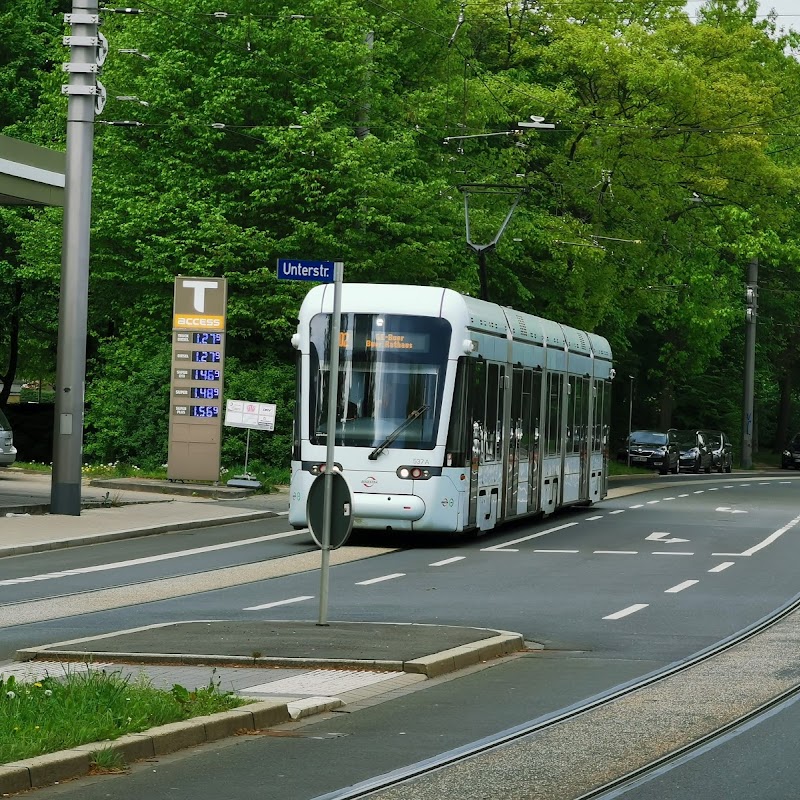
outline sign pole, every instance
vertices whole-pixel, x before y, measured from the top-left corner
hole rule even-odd
[[[327,425],[326,462],[324,481],[323,527],[322,534],[320,592],[320,601],[318,625],[326,627],[328,605],[331,531],[334,452],[339,373],[341,294],[343,278],[343,262],[334,262],[334,305],[331,326],[329,365],[329,383]]]

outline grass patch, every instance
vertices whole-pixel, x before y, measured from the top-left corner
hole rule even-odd
[[[152,727],[227,710],[243,705],[246,701],[228,692],[222,692],[213,677],[207,686],[191,691],[177,684],[169,691],[154,689],[145,675],[133,680],[119,672],[108,673],[91,669],[87,672],[72,672],[62,679],[48,677],[33,683],[18,682],[13,675],[0,682],[0,764],[42,755],[96,741],[111,741],[125,734],[142,732]],[[100,750],[93,754],[99,769],[114,769],[117,765],[109,761],[110,756]]]
[[[625,475],[650,475],[654,474],[655,470],[634,466],[630,466],[626,463],[615,460],[610,460],[608,463],[608,473],[610,476]]]

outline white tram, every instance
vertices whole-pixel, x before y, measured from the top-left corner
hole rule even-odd
[[[611,378],[614,374],[609,344],[603,337],[440,288],[345,283],[342,288],[339,391],[335,435],[335,460],[352,491],[354,527],[436,532],[486,531],[505,521],[539,513],[547,514],[564,505],[590,505],[606,496]],[[306,499],[313,479],[325,469],[330,338],[334,288],[330,284],[313,287],[301,305],[298,332],[291,341],[300,352],[289,521],[295,527],[306,526]]]

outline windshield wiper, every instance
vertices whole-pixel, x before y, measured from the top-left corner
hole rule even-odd
[[[422,405],[421,407],[411,412],[401,424],[384,439],[382,443],[377,446],[368,456],[368,460],[376,460],[386,447],[392,443],[411,423],[422,415],[428,409],[428,405]]]

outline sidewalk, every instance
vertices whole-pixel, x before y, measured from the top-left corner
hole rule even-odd
[[[92,637],[19,650],[14,662],[0,663],[0,677],[27,681],[91,669],[101,669],[135,679],[144,674],[155,687],[168,689],[177,683],[191,690],[212,683],[255,701],[234,711],[157,728],[111,742],[96,743],[0,767],[0,794],[17,792],[88,774],[92,752],[109,747],[118,750],[126,762],[153,757],[244,731],[260,730],[347,705],[349,711],[409,690],[427,679],[526,649],[521,634],[474,628],[423,625],[332,622],[324,627],[309,621],[252,621],[188,620],[122,631],[107,631]],[[0,557],[158,533],[284,515],[288,507],[288,492],[259,495],[218,487],[203,488],[178,486],[167,483],[125,479],[87,484],[82,491],[85,508],[79,516],[49,515],[49,476],[17,473],[0,470]]]

